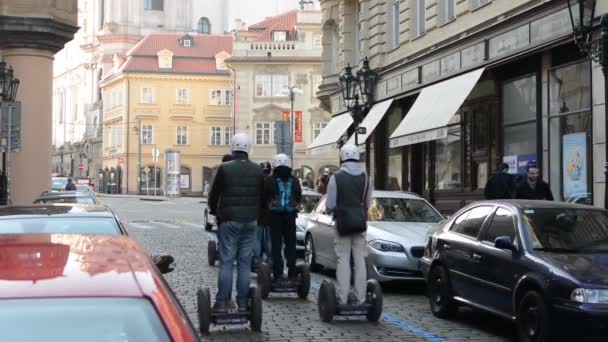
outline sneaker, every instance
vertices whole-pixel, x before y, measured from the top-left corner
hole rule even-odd
[[[227,312],[227,310],[226,305],[217,303],[216,302],[213,306],[212,310],[215,314],[216,313],[222,314]]]

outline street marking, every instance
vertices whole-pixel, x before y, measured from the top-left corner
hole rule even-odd
[[[201,224],[194,223],[192,222],[184,221],[180,221],[179,223],[186,226],[199,229],[203,229],[205,227]]]
[[[434,342],[447,342],[447,340],[436,336],[428,332],[423,329],[410,324],[402,320],[397,317],[387,313],[382,313],[381,320],[387,323],[395,326],[403,330],[414,334],[424,338],[429,341]],[[320,287],[320,283],[316,281],[311,281],[311,286],[314,290],[319,291]]]
[[[156,225],[165,226],[163,227],[168,228],[175,229],[180,228],[179,226],[171,223],[159,221],[154,221],[152,222]]]
[[[127,222],[126,224],[129,226],[139,229],[153,229],[154,227],[141,223],[137,222]]]

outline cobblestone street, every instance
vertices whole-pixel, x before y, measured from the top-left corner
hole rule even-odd
[[[384,287],[384,312],[380,323],[374,324],[359,320],[339,318],[329,325],[320,321],[316,304],[318,286],[324,278],[332,278],[331,274],[313,273],[312,290],[307,301],[297,299],[295,295],[271,294],[269,299],[264,301],[264,311],[262,334],[252,333],[246,326],[212,327],[212,333],[204,338],[213,341],[378,341],[513,341],[513,326],[508,322],[471,310],[462,309],[456,320],[450,321],[437,319],[431,315],[422,284],[389,284]],[[204,206],[199,199],[185,198],[159,202],[140,201],[136,198],[102,198],[103,202],[111,206],[126,225],[131,235],[150,251],[167,252],[176,257],[176,269],[166,277],[196,327],[198,323],[196,315],[196,290],[198,286],[209,287],[213,295],[217,284],[217,267],[208,266],[206,245],[209,239],[215,239],[215,232],[205,232],[202,223],[202,214]]]

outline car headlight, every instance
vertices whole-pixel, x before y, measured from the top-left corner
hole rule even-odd
[[[608,289],[588,289],[578,288],[573,290],[571,294],[570,299],[575,302],[584,303],[608,303]]]
[[[369,246],[379,251],[384,252],[405,252],[405,250],[403,246],[397,243],[381,240],[373,240],[368,243]]]

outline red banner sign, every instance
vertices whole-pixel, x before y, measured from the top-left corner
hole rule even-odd
[[[290,119],[290,112],[286,111],[284,111],[283,114],[283,121],[289,121]]]
[[[296,111],[295,114],[295,124],[294,122],[295,128],[295,142],[303,142],[303,127],[302,111]]]

